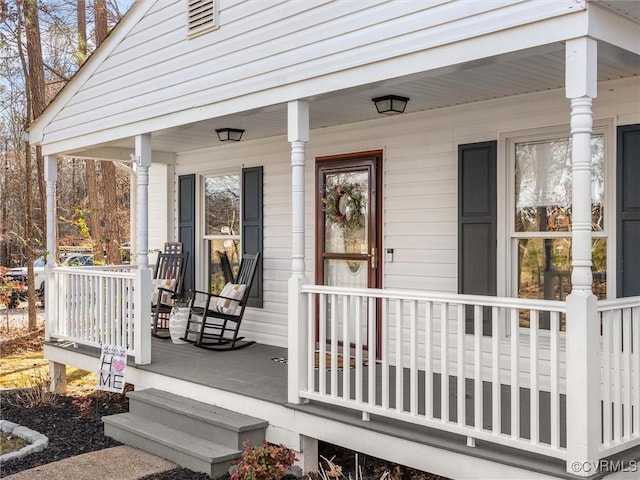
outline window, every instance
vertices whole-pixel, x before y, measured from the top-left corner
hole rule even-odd
[[[206,176],[204,180],[204,187],[205,203],[204,207],[205,219],[204,235],[209,245],[209,275],[211,292],[217,293],[221,291],[226,282],[221,261],[221,254],[225,254],[233,271],[237,270],[240,260],[240,240],[241,236],[240,225],[240,174],[229,174],[228,175]]]
[[[571,246],[572,206],[571,138],[567,136],[513,143],[514,169],[512,248],[517,296],[521,298],[564,300],[571,290]],[[600,298],[606,298],[607,238],[605,227],[605,163],[604,134],[594,134],[591,141],[592,167],[591,203],[593,240],[592,249],[593,291]],[[528,320],[521,319],[521,324],[528,324]]]

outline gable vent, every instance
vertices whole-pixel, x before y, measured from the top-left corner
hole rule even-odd
[[[188,29],[189,35],[199,34],[214,28],[217,26],[217,17],[216,0],[188,0]]]

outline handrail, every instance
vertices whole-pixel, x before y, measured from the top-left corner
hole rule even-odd
[[[493,307],[518,308],[523,308],[542,311],[566,312],[566,303],[562,301],[537,299],[528,299],[508,297],[487,296],[460,294],[424,292],[415,290],[352,288],[308,284],[301,287],[301,293],[340,294],[358,296],[369,298],[377,298],[430,301],[435,302],[446,302],[455,304],[474,305]]]
[[[628,297],[612,299],[604,300],[599,300],[597,306],[598,312],[620,308],[633,307],[640,307],[640,296],[636,296],[634,297]]]
[[[122,268],[127,267],[126,265],[122,266],[114,266],[104,267],[100,266],[88,267],[54,267],[51,271],[55,273],[77,275],[91,275],[97,277],[108,277],[135,278],[135,269]],[[117,270],[121,268],[123,270]]]

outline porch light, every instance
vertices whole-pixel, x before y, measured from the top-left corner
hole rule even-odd
[[[410,98],[400,96],[392,95],[383,96],[371,99],[375,104],[378,113],[385,114],[394,114],[403,113]]]
[[[244,129],[226,128],[222,128],[220,129],[216,129],[216,132],[220,141],[222,142],[229,141],[240,141],[244,132]]]

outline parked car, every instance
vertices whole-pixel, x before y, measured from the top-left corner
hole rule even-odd
[[[14,282],[14,287],[8,303],[8,308],[15,308],[19,302],[27,299],[27,266],[10,268],[5,274],[5,281]],[[42,255],[34,261],[34,283],[36,290],[36,295],[43,306],[44,304],[44,289],[45,275],[44,270],[46,261]]]
[[[92,254],[80,253],[73,253],[65,256],[65,257],[61,265],[66,267],[67,266],[94,266],[94,258]]]
[[[41,289],[44,284],[44,276],[45,260],[43,256],[40,256],[34,262],[34,283],[37,290]],[[12,281],[21,282],[26,283],[27,277],[27,265],[22,267],[12,268],[5,273],[5,277]]]

